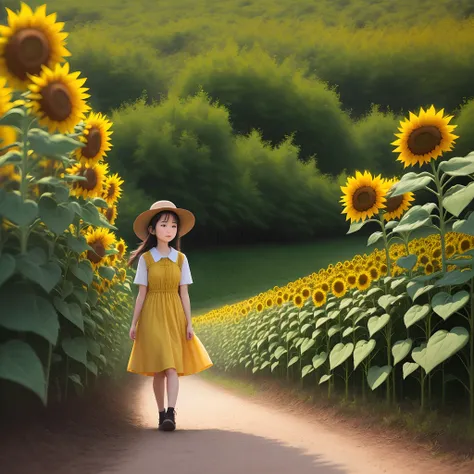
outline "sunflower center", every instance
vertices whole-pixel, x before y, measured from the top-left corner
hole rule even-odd
[[[415,155],[424,155],[431,152],[441,143],[442,139],[442,135],[440,131],[437,127],[433,126],[422,126],[411,133],[408,139],[407,144],[411,152]]]
[[[317,291],[315,295],[315,299],[318,303],[323,301],[324,299],[324,295],[321,291]]]
[[[113,213],[113,208],[109,207],[106,212],[106,218],[110,221],[112,220],[114,212]]]
[[[110,183],[107,192],[107,198],[111,198],[115,196],[115,194],[116,188],[114,183]]]
[[[24,28],[12,36],[5,46],[5,61],[10,72],[22,80],[27,80],[27,73],[38,76],[41,72],[41,66],[47,64],[50,57],[50,46],[47,37],[43,32],[33,28]]]
[[[87,136],[87,140],[86,145],[82,150],[82,155],[86,158],[93,158],[100,152],[101,146],[101,135],[100,130],[96,127],[91,127]]]
[[[368,186],[363,186],[356,190],[353,196],[353,205],[354,209],[360,212],[366,211],[373,207],[376,202],[376,192],[372,187]]]
[[[88,250],[87,254],[87,258],[92,262],[96,264],[100,262],[105,255],[105,248],[102,243],[99,241],[88,245],[92,246],[93,251]]]
[[[338,293],[341,293],[344,289],[344,285],[342,281],[336,281],[334,285],[334,291]]]
[[[45,87],[41,92],[42,98],[40,101],[41,108],[49,119],[59,122],[64,121],[71,115],[72,109],[72,103],[69,90],[62,82],[52,82]]]
[[[368,276],[365,274],[361,274],[358,279],[360,285],[363,285],[367,284],[368,280]]]
[[[392,197],[388,199],[387,198],[386,207],[386,212],[389,213],[394,211],[398,209],[402,203],[403,201],[403,195],[399,195],[401,196]]]
[[[90,168],[86,168],[81,174],[82,176],[86,178],[86,181],[80,181],[78,182],[81,187],[89,191],[94,189],[97,185],[97,176],[94,170]]]

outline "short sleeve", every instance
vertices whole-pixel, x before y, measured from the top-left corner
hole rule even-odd
[[[184,255],[184,259],[182,264],[181,275],[180,285],[185,285],[192,284],[193,282],[191,273],[188,261],[186,256],[183,254]]]
[[[139,259],[139,260],[135,277],[134,282],[134,284],[147,286],[148,284],[148,274],[147,267],[143,254],[142,254]]]

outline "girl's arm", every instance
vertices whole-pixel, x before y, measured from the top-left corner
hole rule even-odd
[[[143,285],[139,285],[139,291],[136,300],[134,312],[132,322],[132,327],[135,327],[138,321],[143,305],[147,292],[147,286]]]
[[[182,302],[183,307],[187,322],[188,327],[192,327],[191,312],[191,307],[189,294],[188,289],[188,285],[180,285],[179,288],[180,297]]]

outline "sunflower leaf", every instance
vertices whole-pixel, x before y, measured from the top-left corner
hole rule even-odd
[[[22,121],[25,116],[25,112],[20,108],[12,108],[5,114],[0,118],[0,126],[10,126],[15,127],[21,130],[21,125]]]
[[[426,172],[418,174],[413,172],[409,172],[403,176],[399,182],[393,186],[391,188],[388,194],[388,197],[394,197],[402,195],[408,192],[413,192],[421,189],[426,187],[433,179],[432,175]]]
[[[467,219],[465,220],[458,220],[453,223],[453,231],[470,235],[474,235],[474,213],[471,213]]]
[[[410,255],[402,257],[400,257],[397,261],[397,265],[402,268],[404,268],[410,270],[414,267],[417,261],[417,255],[411,254]]]
[[[458,218],[461,213],[469,204],[474,198],[474,183],[470,183],[469,185],[465,186],[457,185],[456,191],[446,196],[443,200],[443,207],[449,212]]]
[[[451,176],[467,176],[474,173],[474,156],[469,156],[464,157],[454,157],[449,160],[440,163],[439,168],[445,173]]]
[[[16,164],[21,163],[22,159],[22,155],[16,150],[10,150],[0,158],[0,167],[4,166],[8,164]]]
[[[58,134],[52,135],[38,128],[33,128],[28,133],[28,138],[32,149],[38,154],[44,156],[60,156],[71,152],[80,147],[86,146],[85,144],[64,135]]]
[[[368,239],[367,246],[373,245],[374,244],[383,236],[383,232],[379,231],[376,231],[370,235]]]
[[[349,229],[347,233],[348,234],[354,233],[360,230],[363,226],[369,222],[378,222],[377,220],[373,219],[369,219],[361,222],[356,222],[351,224]]]

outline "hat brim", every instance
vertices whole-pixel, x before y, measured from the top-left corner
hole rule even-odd
[[[133,229],[138,238],[144,241],[149,237],[148,227],[151,219],[157,214],[164,211],[172,211],[178,215],[180,222],[180,226],[179,237],[181,237],[188,233],[195,226],[195,217],[193,213],[185,209],[170,207],[163,207],[165,208],[147,210],[137,216],[133,225]]]

